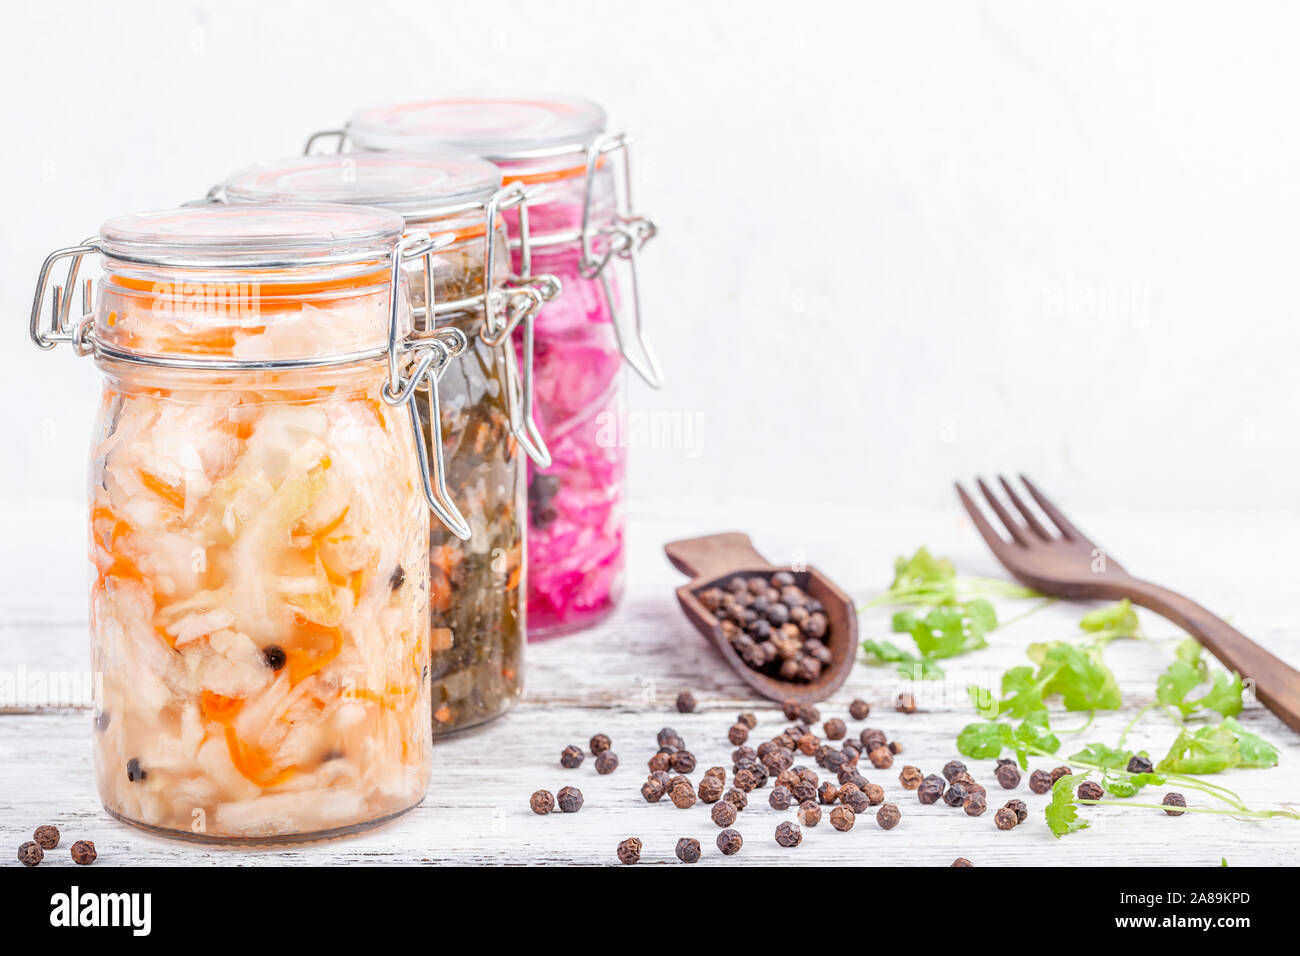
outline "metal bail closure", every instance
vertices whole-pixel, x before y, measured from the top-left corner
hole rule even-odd
[[[637,257],[640,250],[658,231],[652,220],[632,213],[631,183],[628,133],[607,133],[596,139],[588,149],[581,237],[580,273],[588,280],[599,277],[622,354],[628,363],[647,384],[654,388],[662,387],[664,380],[662,369],[645,331],[638,282]],[[605,152],[620,152],[623,184],[620,213],[614,223],[598,230],[591,230],[590,221],[595,173],[600,158]],[[623,328],[620,313],[606,269],[615,257],[627,261],[629,266],[632,315],[632,331],[644,360],[632,352],[630,338]],[[591,240],[596,234],[605,237],[608,245],[602,254],[596,254]]]
[[[434,305],[431,254],[455,241],[454,234],[443,234],[432,239],[425,233],[415,233],[400,241],[393,257],[390,290],[389,342],[388,348],[389,380],[382,388],[381,397],[391,408],[406,404],[414,440],[424,496],[431,509],[443,524],[462,541],[471,538],[470,526],[455,504],[447,488],[445,456],[441,439],[441,421],[438,382],[451,360],[465,351],[469,342],[461,331],[453,327],[415,333],[404,341],[398,339],[400,301],[396,293],[399,288],[403,263],[417,257],[424,258],[423,281],[427,316],[432,314]],[[431,469],[416,399],[422,385],[428,389],[430,440],[434,461]],[[415,368],[408,377],[402,376],[402,353],[409,353]]]
[[[46,257],[39,274],[30,319],[29,334],[38,348],[48,351],[63,343],[71,344],[79,355],[89,355],[93,349],[93,331],[91,327],[93,304],[92,280],[86,278],[81,289],[81,315],[74,325],[70,320],[72,296],[65,291],[75,287],[82,259],[87,255],[99,253],[98,237],[89,239],[77,246],[60,249]],[[51,312],[48,322],[42,323],[43,302],[52,272],[61,259],[71,259],[64,284],[54,284],[51,296]]]

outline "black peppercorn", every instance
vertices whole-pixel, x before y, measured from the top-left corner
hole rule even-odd
[[[705,803],[710,804],[716,803],[721,799],[725,786],[723,779],[705,774],[697,786],[697,793],[700,800]]]
[[[71,848],[71,856],[74,862],[79,865],[88,865],[94,862],[97,857],[97,852],[93,841],[81,840],[74,843]]]
[[[736,723],[728,730],[728,740],[734,745],[740,745],[745,743],[749,735],[749,729],[744,723]]]
[[[43,849],[52,849],[57,847],[60,841],[60,835],[59,831],[56,827],[49,825],[45,825],[36,828],[33,837],[34,842]]]
[[[672,770],[678,773],[685,774],[693,772],[696,767],[696,759],[693,754],[688,751],[680,751],[670,756],[670,765]]]
[[[657,743],[661,746],[669,743],[680,738],[676,731],[670,727],[664,727],[657,733]]]
[[[643,844],[640,839],[633,837],[624,840],[618,844],[617,851],[617,857],[620,863],[627,865],[635,864],[639,862]]]
[[[1129,773],[1149,773],[1153,772],[1153,765],[1150,759],[1141,755],[1134,755],[1128,762],[1127,769]]]
[[[855,812],[848,806],[841,805],[832,809],[829,814],[829,819],[833,828],[841,832],[845,832],[853,828],[855,821]]]
[[[802,832],[798,825],[788,822],[782,822],[776,827],[775,836],[776,841],[780,846],[788,848],[798,846],[802,840]]]
[[[579,811],[583,805],[583,796],[580,790],[574,787],[567,786],[560,789],[555,797],[561,812],[570,813]]]
[[[268,645],[262,649],[263,660],[266,666],[273,670],[278,671],[284,666],[287,660],[286,652],[279,645]]]
[[[548,790],[538,790],[531,795],[530,800],[530,807],[534,813],[541,815],[549,814],[554,808],[555,803],[553,795]]]
[[[1072,770],[1069,766],[1058,766],[1051,771],[1050,776],[1051,783],[1055,784],[1060,778],[1074,774]]]
[[[820,712],[813,704],[801,704],[798,710],[797,719],[810,726],[816,723],[820,720]]]
[[[733,829],[724,829],[717,837],[716,844],[719,850],[725,855],[733,855],[739,852],[743,844],[743,840],[741,834],[737,831]]]
[[[919,788],[923,779],[923,775],[920,769],[914,766],[908,765],[901,770],[899,777],[900,785],[906,790],[915,790]]]
[[[692,864],[698,861],[701,855],[701,847],[698,840],[691,838],[682,838],[677,841],[675,852],[678,859],[685,863]]]
[[[865,812],[873,802],[866,792],[855,785],[847,785],[842,790],[841,801],[858,815]],[[879,798],[875,803],[883,802],[883,789],[876,787],[880,790]],[[873,787],[869,783],[867,787]]]
[[[658,802],[665,794],[666,790],[664,784],[657,779],[652,777],[645,782],[641,788],[641,793],[644,799],[648,802]]]
[[[810,801],[805,801],[799,805],[797,816],[799,823],[807,827],[814,827],[820,822],[822,809],[814,802]]]
[[[873,750],[887,745],[887,738],[883,731],[876,729],[865,729],[858,735],[862,745],[862,749],[869,754]]]
[[[575,769],[581,765],[585,757],[584,752],[579,748],[570,744],[564,748],[560,757],[560,763],[562,767],[569,769]]]
[[[669,792],[669,796],[674,805],[680,809],[687,809],[693,806],[697,801],[695,789],[687,781],[673,785]]]
[[[733,776],[733,783],[735,787],[745,792],[749,792],[756,788],[757,784],[757,779],[754,773],[751,769],[739,769]]]
[[[743,724],[751,730],[755,728],[757,723],[757,718],[755,714],[751,712],[744,712],[738,715],[737,722]]]
[[[783,714],[787,720],[797,720],[800,706],[797,700],[792,699],[788,699],[782,702]]]
[[[129,781],[134,782],[143,782],[147,777],[147,772],[141,766],[140,761],[136,758],[131,758],[126,765],[126,773]]]
[[[37,865],[43,860],[44,852],[42,848],[36,843],[32,841],[22,843],[18,851],[18,859],[23,865],[31,867]]]
[[[693,694],[688,690],[679,693],[676,699],[676,709],[682,713],[690,713],[694,711],[696,707],[696,700]]]
[[[987,807],[985,793],[978,791],[968,793],[963,803],[963,808],[966,814],[970,816],[978,816],[983,814]]]
[[[1005,789],[1014,789],[1019,786],[1021,779],[1021,775],[1019,769],[1013,764],[1001,764],[997,767],[995,775],[1000,786]]]
[[[878,805],[882,803],[884,799],[884,792],[883,787],[875,784],[868,783],[865,787],[862,788],[863,793],[871,805]]]
[[[893,755],[888,747],[879,747],[869,752],[868,756],[873,766],[879,769],[887,769],[892,766],[893,760]]]
[[[1101,800],[1104,796],[1104,790],[1100,784],[1090,780],[1082,782],[1078,787],[1077,792],[1078,799],[1083,800]]]
[[[942,773],[945,779],[951,782],[956,775],[960,774],[967,773],[967,768],[965,764],[960,761],[954,760],[945,764]]]
[[[920,803],[929,805],[938,802],[942,797],[944,790],[943,785],[928,780],[922,782],[917,791],[918,799]]]
[[[1052,789],[1053,780],[1050,774],[1046,771],[1040,769],[1033,771],[1030,775],[1028,784],[1031,791],[1036,794],[1043,794]]]
[[[865,701],[861,699],[856,699],[850,703],[849,708],[850,716],[856,720],[863,720],[870,714],[870,705]]]
[[[817,800],[817,790],[815,786],[804,780],[793,789],[792,794],[795,800],[800,803]]]
[[[405,573],[403,567],[399,564],[394,569],[390,576],[389,582],[390,590],[395,591],[399,590],[402,586],[405,580]]]
[[[671,768],[671,760],[670,755],[660,752],[653,755],[648,762],[648,767],[651,772],[664,772]]]
[[[1008,801],[1004,808],[1010,810],[1015,814],[1018,823],[1024,822],[1028,816],[1028,810],[1026,804],[1019,799]]]
[[[888,830],[892,829],[897,826],[901,818],[901,813],[896,805],[891,803],[881,804],[876,813],[876,821],[881,828]]]
[[[901,713],[910,714],[916,711],[917,707],[914,695],[904,692],[898,694],[895,700],[895,709]]]
[[[953,783],[943,794],[943,799],[946,804],[951,807],[957,807],[962,806],[968,795],[968,791],[963,783]]]
[[[790,790],[786,787],[781,785],[776,785],[772,790],[769,796],[769,804],[773,809],[782,810],[788,809],[791,804],[792,795]]]
[[[733,787],[724,794],[724,800],[734,806],[737,811],[743,811],[747,806],[747,797],[744,791],[738,789]]]
[[[711,817],[714,823],[718,826],[724,828],[730,827],[735,823],[738,817],[738,812],[732,804],[726,801],[720,801],[713,805],[711,813]]]
[[[839,740],[845,737],[847,730],[845,722],[839,718],[833,718],[824,722],[823,729],[826,737],[831,740]]]
[[[1186,808],[1186,799],[1181,793],[1171,792],[1165,795],[1161,804],[1168,808]],[[1178,809],[1166,809],[1165,812],[1171,816],[1183,816],[1184,810]]]
[[[974,864],[969,859],[962,857],[957,857],[949,867],[964,868],[974,867]]]
[[[1014,811],[1006,807],[1004,807],[996,811],[994,819],[996,828],[1000,830],[1009,830],[1014,828],[1019,822],[1017,815]]]
[[[595,760],[595,768],[598,773],[604,775],[611,773],[619,766],[619,760],[616,754],[611,750],[607,750],[598,754]]]
[[[598,755],[610,749],[612,744],[610,739],[607,735],[598,733],[592,737],[589,743],[589,749],[593,755]]]

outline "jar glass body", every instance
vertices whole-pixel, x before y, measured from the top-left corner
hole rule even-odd
[[[522,694],[526,632],[525,588],[526,478],[523,453],[512,431],[518,383],[508,341],[492,347],[482,340],[483,309],[469,308],[436,318],[437,327],[455,326],[465,333],[470,346],[445,372],[439,386],[441,417],[438,436],[445,454],[448,490],[471,528],[470,539],[462,541],[435,521],[430,530],[430,576],[432,716],[435,737],[477,726],[505,713]],[[435,302],[463,302],[482,293],[485,262],[483,237],[461,240],[434,256]],[[508,255],[503,223],[492,235],[497,245],[494,284],[498,289],[508,273]],[[434,439],[426,413],[422,420],[428,442]],[[432,223],[421,226],[432,232],[447,225]],[[423,289],[412,276],[412,289]],[[420,292],[416,291],[416,306],[422,305]]]
[[[101,360],[106,379],[93,441],[90,488],[91,634],[93,667],[102,677],[101,707],[94,734],[96,779],[104,807],[118,818],[172,835],[219,842],[275,842],[348,833],[402,812],[422,800],[431,774],[427,557],[429,515],[421,487],[408,415],[380,401],[386,370],[380,359],[330,368],[270,371],[185,370]],[[358,316],[383,331],[388,292],[351,293],[341,301],[305,304],[271,296],[258,308],[214,320],[164,295],[141,296],[108,281],[95,320],[105,339],[157,348],[159,340],[173,334],[189,353],[277,355],[319,346],[309,326],[357,328]]]
[[[559,296],[544,306],[535,322],[534,415],[553,459],[550,468],[529,467],[528,595],[529,639],[544,639],[589,627],[611,613],[623,595],[624,573],[626,443],[621,440],[625,383],[624,362],[601,279],[582,276],[580,243],[572,241],[533,247],[531,272],[554,274],[562,282]],[[537,238],[580,230],[586,178],[580,175],[548,182],[542,201],[529,207],[530,233]],[[610,164],[600,165],[594,175],[591,222],[594,227],[612,218],[617,204]],[[617,305],[617,287],[612,268],[604,274]],[[506,175],[527,175],[522,168],[502,163]],[[522,268],[516,251],[515,269]]]

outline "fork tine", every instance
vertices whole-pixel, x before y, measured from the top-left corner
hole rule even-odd
[[[1027,507],[1015,490],[1005,477],[999,474],[998,479],[1004,490],[1013,504],[1022,515],[1031,529],[1043,540],[1050,542],[1052,535],[1042,524],[1032,510]]]
[[[977,485],[988,502],[1003,524],[1014,541],[1022,547],[1026,547],[1030,544],[1028,536],[1023,527],[1007,510],[982,479],[977,477]]]
[[[1085,543],[1090,543],[1086,537],[1075,527],[1053,503],[1045,497],[1025,475],[1021,474],[1020,479],[1028,491],[1045,513],[1059,529],[1067,540],[1078,540]]]
[[[979,507],[968,494],[960,483],[955,481],[954,485],[961,502],[977,529],[997,558],[1005,564],[1004,556],[1010,547],[1009,543],[990,525]]]

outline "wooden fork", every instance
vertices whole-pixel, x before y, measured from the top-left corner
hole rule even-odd
[[[1021,482],[1056,529],[1047,528],[1006,479],[998,476],[1004,493],[1024,521],[1018,520],[981,478],[977,485],[1011,540],[998,532],[959,482],[955,487],[962,503],[996,557],[1016,579],[1045,594],[1065,598],[1127,599],[1164,617],[1190,633],[1223,664],[1253,682],[1255,696],[1293,730],[1300,732],[1300,673],[1200,605],[1161,586],[1131,576],[1109,554],[1089,540],[1022,474]]]

